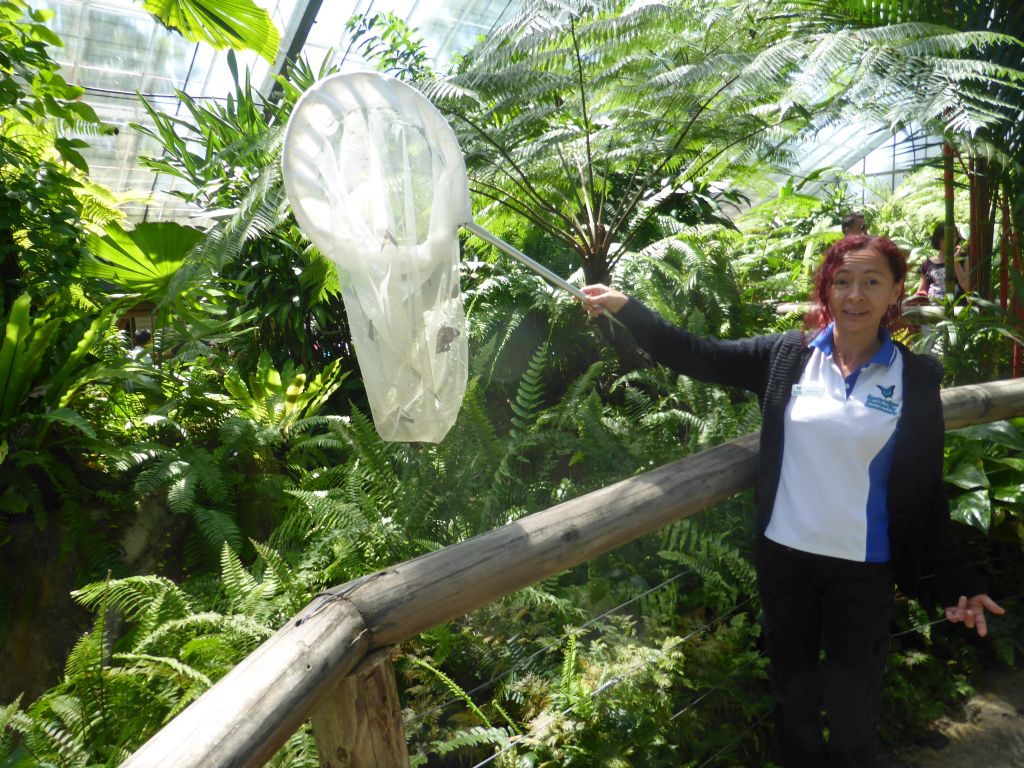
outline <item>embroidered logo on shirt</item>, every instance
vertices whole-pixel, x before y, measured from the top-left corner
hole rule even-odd
[[[876,386],[884,397],[879,397],[875,395],[868,395],[865,402],[866,407],[877,410],[890,415],[895,415],[899,409],[899,405],[896,401],[892,400],[895,390],[895,385],[884,386],[880,384]]]

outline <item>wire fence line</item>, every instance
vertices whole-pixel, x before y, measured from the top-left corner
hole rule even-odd
[[[707,689],[702,693],[669,718],[669,722],[673,721],[688,711],[694,708],[714,692],[725,689],[728,681],[767,655],[762,649],[758,654],[734,669],[727,680],[722,682],[717,685]]]
[[[753,721],[742,731],[697,767],[700,768],[705,768],[710,765],[715,760],[749,733],[764,722],[771,713],[765,712]]]
[[[604,682],[584,697],[578,700],[559,712],[559,717],[563,717],[571,712],[582,703],[593,699],[600,694],[631,677],[639,671],[649,666],[697,635],[739,611],[754,599],[750,596],[715,618],[709,621],[654,653],[651,657],[644,659]],[[471,768],[484,768],[502,755],[520,746],[528,739],[536,735],[535,729],[527,733],[520,735],[496,752],[476,764]]]
[[[1024,552],[1018,551],[1008,553],[994,557],[985,559],[979,559],[965,563],[965,567],[972,567],[978,565],[988,565],[1012,558],[1019,558],[1024,557]],[[937,573],[931,573],[920,577],[920,581],[931,579],[936,577]]]
[[[649,595],[691,573],[690,569],[684,569],[656,585],[625,601],[593,617],[584,623],[566,630],[554,640],[518,661],[505,671],[465,691],[465,696],[469,697],[498,683],[522,669],[535,659],[560,646],[565,639],[580,632],[606,618],[641,600]],[[465,700],[461,697],[455,697],[435,706],[412,715],[406,722],[411,725]],[[966,563],[968,567],[979,565],[990,565],[995,562],[1015,557],[1020,557],[1021,553],[1015,552],[984,560],[977,560]],[[892,635],[890,637],[898,637],[918,630],[918,626]],[[946,620],[943,618],[922,626],[932,626]],[[932,578],[937,574],[923,575],[922,580]]]
[[[656,585],[629,599],[593,617],[582,624],[565,631],[554,640],[515,663],[510,668],[486,681],[466,691],[466,696],[471,696],[475,693],[486,689],[508,677],[525,666],[534,659],[561,645],[568,637],[578,634],[587,628],[676,581],[692,572],[688,569],[684,569]],[[411,724],[443,710],[452,705],[465,700],[459,696],[412,716],[407,722]]]
[[[703,625],[649,658],[604,682],[588,694],[587,699],[591,699],[653,663],[688,640],[732,615],[753,601],[754,597],[750,596],[719,616]],[[518,666],[559,644],[563,639],[659,589],[685,575],[686,571],[678,574],[592,619],[579,627],[563,634],[561,638],[522,660]],[[712,693],[726,688],[729,681],[766,655],[764,651],[760,652],[732,672],[728,679],[704,691],[669,718],[669,723],[703,703]],[[697,768],[704,768],[764,721],[770,713],[765,712]],[[534,733],[528,732],[517,737],[508,744],[471,768],[483,768],[504,754],[523,745]],[[891,639],[915,632],[948,621],[945,617],[889,635]],[[1013,553],[991,559],[972,561],[967,566],[984,565],[1020,555]],[[472,690],[478,690],[514,672],[514,668]],[[1024,593],[1000,598],[998,602],[1005,603],[1024,598]],[[563,717],[580,705],[581,701],[571,704],[558,714]]]

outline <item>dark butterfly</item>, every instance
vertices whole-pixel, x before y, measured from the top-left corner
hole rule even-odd
[[[436,353],[445,352],[449,350],[452,343],[456,337],[460,335],[460,331],[454,327],[442,326],[438,333],[436,343]]]
[[[895,384],[885,387],[881,385],[876,385],[877,387],[885,398],[888,399],[892,398],[894,393],[895,388]]]

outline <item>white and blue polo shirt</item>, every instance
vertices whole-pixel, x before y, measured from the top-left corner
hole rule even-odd
[[[887,500],[888,480],[892,466],[896,427],[903,405],[903,357],[885,329],[880,332],[881,346],[872,359],[845,378],[833,357],[833,324],[828,325],[811,343],[812,353],[798,383],[794,385],[785,411],[783,454],[780,482],[766,536],[777,543],[802,551],[860,562],[886,562],[890,559]]]

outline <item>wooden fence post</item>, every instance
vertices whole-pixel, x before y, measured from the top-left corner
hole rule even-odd
[[[312,727],[322,768],[409,768],[407,748],[402,724],[397,687],[389,652],[386,648],[369,655],[323,699],[311,714]]]

